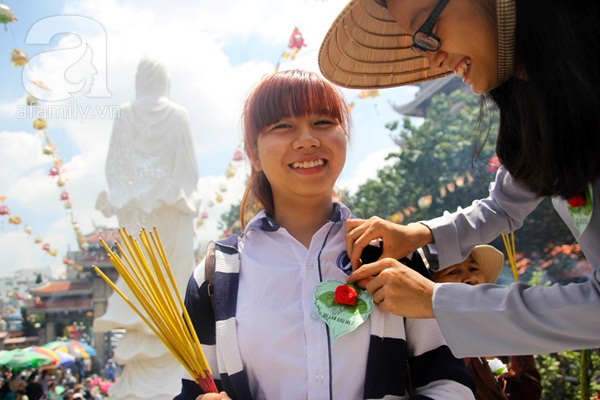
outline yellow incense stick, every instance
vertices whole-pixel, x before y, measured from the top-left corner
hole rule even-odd
[[[160,285],[159,290],[162,288],[161,298],[165,301],[168,308],[171,321],[178,325],[174,332],[184,343],[190,343],[188,338],[185,335],[188,330],[184,325],[184,321],[180,318],[181,313],[169,291],[165,291],[169,286],[165,277],[160,267],[157,256],[151,246],[147,231],[144,228],[141,233],[140,237],[145,247],[148,251],[154,268],[154,272]],[[162,261],[168,275],[172,276],[172,272],[165,255]],[[180,294],[174,279],[171,279],[170,282],[174,292],[180,299]],[[180,303],[181,308],[184,309],[183,300]],[[160,253],[160,248],[155,249]]]
[[[124,229],[118,230],[123,244],[115,243],[119,255],[114,251],[101,239],[102,244],[106,250],[113,265],[128,287],[144,312],[129,299],[127,295],[95,265],[94,269],[111,288],[131,307],[166,346],[205,391],[217,391],[212,376],[210,366],[204,354],[199,340],[181,296],[157,229],[149,233],[143,228],[140,234],[141,245]]]
[[[113,253],[109,257],[126,283],[145,310],[147,310],[148,317],[154,322],[154,327],[161,333],[158,335],[164,339],[171,337],[173,330],[168,328],[173,325],[162,323],[161,321],[162,315],[161,313],[163,308],[161,303],[150,303],[148,300],[139,289],[128,270],[124,266],[119,258]],[[159,309],[155,310],[152,306],[153,304],[157,305]],[[152,325],[144,318],[143,318],[148,325],[152,328]],[[124,295],[121,291],[117,291],[123,298]],[[131,305],[131,301],[127,298],[126,302]],[[137,309],[138,314],[141,313]],[[165,325],[168,329],[165,330]]]
[[[94,270],[106,281],[109,286],[119,294],[123,299],[142,319],[165,344],[169,349],[187,369],[191,376],[195,375],[197,371],[191,370],[188,368],[186,363],[182,360],[176,348],[173,348],[170,342],[164,338],[164,336],[146,317],[131,301],[97,266],[93,266]]]
[[[140,286],[132,279],[132,275],[126,270],[116,254],[112,253],[111,258],[119,272],[134,294],[155,324],[156,330],[160,332],[159,338],[164,341],[177,344],[174,346],[167,346],[171,349],[181,349],[188,346],[176,339],[173,335],[177,328],[177,324],[172,319],[166,309],[165,304],[155,296],[155,293],[148,281],[150,278],[147,272],[137,273],[138,282],[142,283],[141,287],[146,287],[146,297],[143,292],[139,290]],[[140,253],[137,251],[137,259],[142,269],[147,266],[144,260],[139,257]],[[126,246],[131,249],[131,242]],[[203,372],[201,367],[199,372]],[[181,358],[179,354],[177,358]],[[201,374],[203,378],[205,374]],[[139,278],[142,276],[146,278]],[[155,305],[157,309],[153,308]]]
[[[164,269],[166,270],[170,280],[173,287],[176,287],[176,282],[169,264],[159,233],[157,229],[155,229],[154,232],[150,232],[150,236],[153,242],[158,250],[159,254],[164,265],[168,265],[169,267]],[[190,318],[189,313],[183,313],[188,329],[184,331],[190,334],[191,332],[191,343],[195,345],[200,343]],[[177,294],[179,304],[182,309],[186,309],[183,300],[179,291],[175,290],[176,296]],[[205,357],[204,353],[200,350],[199,354],[202,358],[203,364],[208,365],[208,362]]]
[[[507,235],[503,233],[502,234],[503,241],[507,252],[508,259],[512,269],[514,278],[516,282],[519,282],[519,277],[518,270],[516,262],[516,255],[515,236],[514,232]]]
[[[137,271],[136,275],[144,288],[146,295],[136,296],[146,305],[145,308],[152,314],[155,321],[163,321],[158,323],[167,327],[165,334],[168,339],[176,343],[181,347],[185,347],[191,349],[178,335],[182,330],[182,325],[179,323],[181,314],[179,310],[173,311],[169,303],[170,296],[165,296],[165,288],[168,292],[168,287],[162,287],[156,276],[152,274],[151,268],[145,258],[141,248],[137,242],[124,230],[121,235],[127,247],[130,251],[132,255],[132,259],[137,261],[137,265],[130,265],[133,271]],[[147,253],[151,254],[153,249],[145,247]],[[144,245],[148,244],[146,240],[144,244],[144,230],[141,234]],[[160,266],[155,265],[154,271],[160,271]],[[150,257],[153,263],[157,262],[156,257]],[[156,305],[157,309],[152,308],[152,305]],[[129,284],[130,288],[136,286]]]

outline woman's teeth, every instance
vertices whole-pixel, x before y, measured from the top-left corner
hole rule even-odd
[[[300,162],[296,162],[292,164],[293,169],[294,168],[313,168],[317,166],[320,166],[324,164],[324,160],[322,159],[317,159],[319,160]]]
[[[470,67],[471,62],[470,58],[467,58],[466,60],[462,62],[455,68],[454,72],[456,76],[462,79],[468,71]]]

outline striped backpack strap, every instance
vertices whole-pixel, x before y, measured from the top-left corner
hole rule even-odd
[[[216,245],[218,243],[225,246],[234,247],[237,249],[239,237],[236,233],[224,239],[217,241],[212,241],[208,244],[205,257],[205,279],[208,283],[207,290],[214,310],[214,281],[216,266],[216,256],[215,251],[219,251]]]

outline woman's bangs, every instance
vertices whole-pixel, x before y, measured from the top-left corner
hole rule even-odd
[[[296,77],[288,77],[288,79],[280,79],[266,83],[267,88],[260,93],[269,95],[257,95],[251,111],[254,118],[256,132],[260,132],[283,119],[293,117],[302,117],[310,115],[321,115],[335,118],[342,123],[346,123],[345,112],[341,108],[344,103],[334,88],[320,81],[307,82],[308,78],[300,79]]]

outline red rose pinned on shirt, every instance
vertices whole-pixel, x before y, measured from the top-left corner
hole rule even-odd
[[[327,280],[318,284],[313,295],[314,299],[314,304],[318,315],[327,325],[330,330],[332,340],[335,340],[341,336],[353,331],[359,326],[366,321],[374,308],[373,298],[369,292],[361,289],[353,284],[332,280]]]
[[[355,288],[349,285],[341,285],[336,288],[335,292],[334,301],[340,304],[352,306],[356,305],[358,298],[358,294]]]
[[[571,207],[576,208],[576,207],[580,207],[586,204],[586,196],[585,192],[583,192],[575,196],[568,198],[567,201]]]

